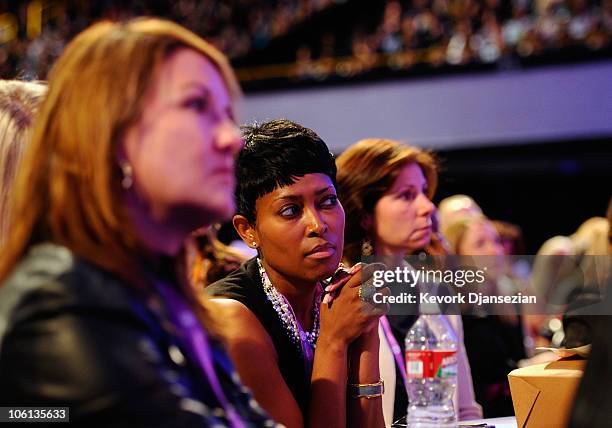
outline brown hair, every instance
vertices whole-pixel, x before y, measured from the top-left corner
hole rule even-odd
[[[344,256],[349,263],[354,264],[360,260],[362,242],[368,235],[369,231],[365,229],[362,223],[365,216],[372,213],[377,202],[392,186],[404,166],[411,163],[416,163],[421,169],[428,184],[427,195],[431,200],[437,187],[438,171],[436,160],[431,153],[397,141],[382,139],[364,139],[351,146],[337,158],[337,185],[339,198],[345,210],[346,218]]]
[[[225,56],[212,46],[190,31],[169,21],[149,18],[143,18],[121,23],[101,22],[80,33],[67,47],[51,71],[47,96],[41,108],[30,146],[26,152],[16,181],[14,211],[16,221],[12,224],[8,242],[0,261],[0,281],[4,279],[31,243],[50,241],[66,246],[76,254],[127,280],[132,287],[139,285],[138,259],[142,246],[122,204],[121,175],[116,158],[117,145],[125,131],[139,119],[145,99],[163,61],[178,48],[190,48],[205,56],[219,71],[231,95],[236,98],[240,92],[236,79]]]
[[[20,160],[26,144],[30,139],[34,117],[44,96],[46,85],[36,82],[26,82],[14,80],[0,80],[0,249],[2,246],[9,231],[10,207],[10,195]]]
[[[193,242],[193,253],[187,261],[187,265],[191,283],[198,290],[203,290],[209,285],[223,278],[233,271],[239,268],[241,263],[247,260],[249,257],[236,249],[221,242],[217,237],[217,230],[213,227],[204,230],[200,229],[192,234]]]

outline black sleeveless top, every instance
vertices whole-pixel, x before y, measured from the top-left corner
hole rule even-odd
[[[279,369],[283,378],[301,409],[303,415],[307,415],[310,393],[310,379],[306,373],[303,357],[298,347],[292,342],[282,324],[280,318],[269,301],[264,291],[258,268],[257,259],[253,258],[245,262],[236,270],[224,278],[212,284],[206,288],[206,292],[213,296],[230,298],[238,301],[245,305],[258,319],[272,340],[278,356]]]

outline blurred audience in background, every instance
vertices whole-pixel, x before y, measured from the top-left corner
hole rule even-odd
[[[569,56],[587,57],[596,52],[610,53],[612,37],[612,0],[421,0],[409,1],[388,0],[384,5],[336,0],[293,0],[282,2],[271,0],[241,0],[202,2],[191,0],[146,2],[139,0],[90,2],[73,0],[63,1],[49,0],[0,4],[0,24],[5,30],[0,36],[0,77],[45,78],[51,65],[71,38],[90,23],[103,18],[124,19],[139,15],[153,15],[167,17],[208,38],[239,65],[238,75],[244,81],[274,79],[317,81],[333,78],[350,78],[375,70],[409,70],[418,65],[434,68],[495,64],[502,68],[518,66],[525,58],[541,58],[554,61]],[[255,54],[264,50],[266,54],[265,64],[279,64],[278,68],[251,68],[262,64]],[[348,22],[340,29],[334,16]],[[312,32],[302,32],[303,26],[312,26]]]
[[[146,2],[141,0],[67,1],[48,0],[44,1],[20,2],[16,4],[0,3],[0,22],[7,30],[0,37],[0,76],[11,76],[19,74],[26,78],[45,77],[51,65],[71,38],[90,24],[100,19],[122,20],[144,15],[165,17],[183,25],[200,35],[205,36],[217,47],[230,57],[238,57],[265,45],[272,39],[283,35],[293,26],[309,17],[314,13],[333,4],[333,0],[300,1],[294,0],[280,2],[264,0],[241,0],[204,2],[192,0]],[[32,24],[37,20],[42,20],[41,25]],[[28,27],[26,32],[19,26]]]

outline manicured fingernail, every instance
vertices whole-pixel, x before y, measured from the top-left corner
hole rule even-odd
[[[350,274],[353,274],[357,272],[361,269],[362,265],[361,262],[360,262],[351,267],[351,269],[349,271]]]

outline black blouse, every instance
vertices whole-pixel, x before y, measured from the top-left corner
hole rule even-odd
[[[310,379],[306,373],[304,359],[298,346],[292,342],[283,326],[280,318],[265,294],[259,272],[257,259],[253,258],[245,262],[236,270],[223,279],[212,284],[206,289],[207,293],[213,296],[230,298],[238,301],[245,305],[258,319],[271,338],[276,350],[279,361],[279,369],[284,380],[291,391],[303,414],[307,414],[310,394]]]

